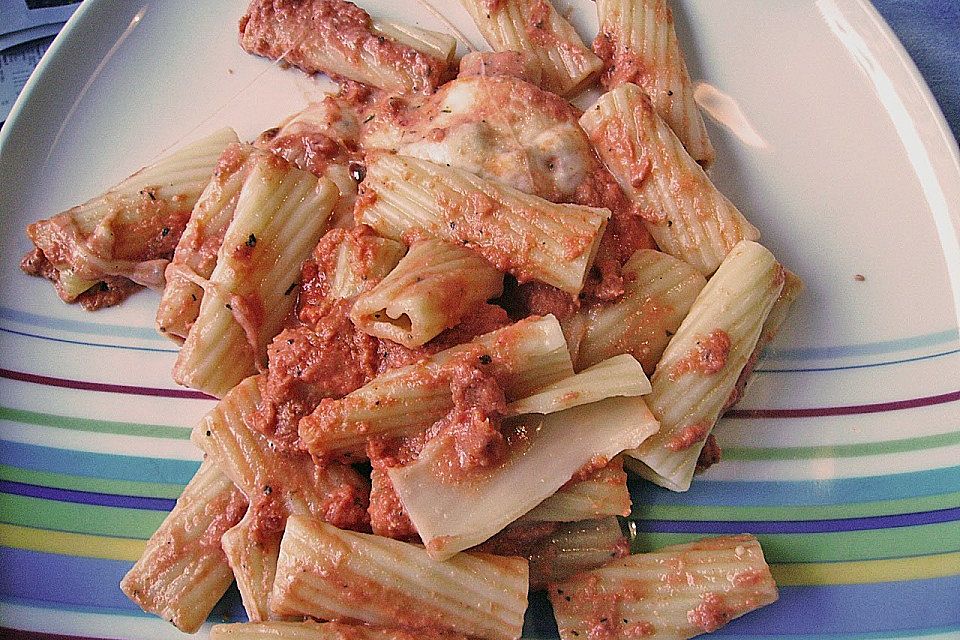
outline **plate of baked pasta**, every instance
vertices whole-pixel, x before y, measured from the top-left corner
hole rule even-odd
[[[960,162],[955,142],[916,68],[866,0],[695,2],[688,0],[215,0],[208,2],[86,0],[50,49],[0,133],[0,265],[0,626],[9,638],[175,638],[337,640],[626,640],[717,635],[738,638],[950,638],[960,633]]]

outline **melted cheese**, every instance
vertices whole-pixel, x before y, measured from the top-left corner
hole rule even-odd
[[[556,202],[569,201],[578,187],[596,167],[597,162],[586,137],[577,124],[578,112],[565,101],[532,85],[512,77],[467,77],[455,80],[445,85],[418,109],[412,123],[397,147],[399,153],[463,169],[522,191]]]

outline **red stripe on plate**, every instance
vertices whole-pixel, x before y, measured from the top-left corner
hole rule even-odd
[[[201,392],[182,389],[169,389],[99,383],[87,381],[64,379],[5,369],[0,369],[0,377],[13,380],[56,387],[100,392],[132,395],[166,397],[184,399],[217,399]]]

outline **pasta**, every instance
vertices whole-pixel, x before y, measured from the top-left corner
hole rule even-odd
[[[194,206],[208,182],[220,155],[229,144],[237,142],[237,135],[230,129],[224,129],[183,148],[134,174],[99,196],[55,216],[29,225],[26,233],[36,248],[20,264],[30,275],[41,275],[53,281],[59,296],[66,302],[80,300],[89,310],[117,304],[142,285],[158,290],[164,287],[164,270],[176,246]]]
[[[621,299],[613,303],[600,302],[581,308],[582,324],[578,335],[575,367],[580,370],[618,354],[628,353],[641,363],[645,372],[652,373],[671,337],[677,330],[706,281],[696,269],[680,260],[655,250],[640,250],[622,268],[625,280],[625,293]]]
[[[392,271],[370,291],[359,296],[352,307],[351,318],[357,327],[369,334],[396,342],[411,348],[420,346],[449,328],[456,326],[468,314],[481,304],[501,294],[503,275],[473,251],[444,241],[429,239],[413,243],[406,255]]]
[[[173,369],[173,377],[178,383],[220,397],[264,363],[267,344],[278,333],[286,315],[294,304],[293,292],[301,264],[321,236],[338,194],[333,183],[295,168],[272,154],[268,159],[261,158],[250,171],[238,197],[235,214],[226,231],[217,255],[217,263],[208,281],[200,283],[206,287],[197,318],[191,327]]]
[[[635,554],[616,560],[601,568],[580,573],[566,580],[551,584],[548,592],[555,611],[562,640],[573,640],[588,636],[587,629],[602,629],[603,637],[618,639],[642,637],[687,638],[718,629],[731,620],[757,608],[774,602],[779,595],[757,539],[747,534],[704,539],[693,543],[666,547],[650,553]]]
[[[543,88],[563,96],[574,95],[590,84],[601,70],[602,62],[584,44],[570,23],[562,17],[547,0],[504,0],[497,2],[488,2],[484,0],[461,0],[461,4],[467,9],[485,39],[497,51],[524,51],[533,53],[539,58],[543,76]]]
[[[757,243],[745,241],[736,246],[697,298],[690,311],[668,345],[652,379],[652,392],[646,398],[652,411],[661,423],[661,430],[638,450],[628,453],[641,464],[628,465],[648,480],[676,491],[686,491],[689,487],[700,450],[724,408],[740,374],[758,341],[762,326],[784,285],[784,270],[769,251]]]
[[[482,336],[475,341],[442,352],[424,361],[389,371],[363,387],[339,400],[324,400],[313,414],[300,421],[300,438],[314,456],[342,455],[361,450],[370,436],[401,435],[424,428],[440,419],[455,406],[450,381],[475,362],[490,367],[508,398],[517,398],[573,374],[572,367],[561,330],[555,318],[530,319]]]
[[[166,282],[158,308],[156,323],[159,332],[182,344],[199,313],[204,288],[193,280],[209,280],[216,264],[217,255],[228,227],[234,216],[239,195],[249,173],[256,161],[256,151],[251,146],[234,143],[227,147],[221,155],[211,178],[196,204],[165,273]]]
[[[27,229],[36,248],[22,260],[24,270],[53,279],[61,297],[95,307],[115,303],[143,284],[163,291],[156,317],[158,331],[182,345],[173,370],[174,381],[221,399],[190,433],[205,461],[120,587],[133,601],[186,631],[195,631],[234,579],[250,623],[216,626],[212,638],[326,640],[511,640],[521,637],[529,589],[548,590],[562,638],[690,637],[775,600],[778,593],[755,537],[726,536],[634,555],[618,519],[634,513],[625,469],[673,491],[686,491],[697,469],[719,458],[710,431],[740,397],[762,351],[780,328],[804,284],[757,241],[759,233],[703,172],[714,158],[665,0],[597,0],[601,29],[591,50],[548,0],[462,0],[494,52],[472,52],[457,65],[454,37],[376,18],[346,0],[252,0],[240,22],[240,45],[247,51],[331,77],[341,88],[247,141],[226,129],[136,173],[104,195]],[[564,98],[594,86],[602,70],[600,100],[583,114]]]
[[[253,0],[240,23],[240,44],[248,52],[287,62],[309,73],[321,72],[341,76],[391,91],[430,93],[439,85],[451,62],[456,48],[456,40],[449,36],[403,25],[373,22],[367,13],[355,5],[343,0]]]
[[[362,185],[356,211],[358,221],[370,225],[380,233],[395,240],[409,239],[423,234],[461,244],[476,251],[498,269],[513,274],[522,282],[535,279],[574,294],[580,293],[610,214],[609,210],[572,205],[558,205],[482,179],[464,171],[405,156],[378,154],[368,158],[366,177]]]
[[[439,629],[496,640],[513,640],[520,637],[528,590],[528,565],[526,560],[478,553],[457,555],[444,563],[431,559],[421,547],[381,537],[345,531],[305,518],[295,516],[290,518],[281,546],[276,582],[272,596],[275,610],[282,615],[300,614],[331,620],[355,620],[377,625],[398,626],[409,629]],[[354,596],[344,598],[344,592]]]
[[[609,90],[628,82],[638,85],[649,97],[657,113],[670,127],[693,158],[705,168],[713,162],[715,153],[701,115],[694,98],[694,90],[676,34],[673,15],[666,0],[598,0],[597,9],[600,25],[599,33],[593,43],[593,49],[604,62],[604,72],[601,78],[602,85]]]
[[[123,578],[120,585],[124,593],[146,611],[152,612],[175,625],[180,630],[192,633],[199,628],[234,579],[220,545],[220,537],[240,519],[247,506],[245,498],[212,462],[204,462],[158,530],[151,537],[142,556]]]
[[[656,432],[659,426],[640,397],[613,398],[538,418],[529,417],[515,429],[526,434],[525,447],[516,448],[494,473],[481,473],[465,482],[454,483],[445,479],[445,468],[449,466],[450,445],[441,439],[429,442],[415,462],[407,466],[390,469],[390,477],[397,492],[432,557],[444,559],[483,541],[539,504],[558,489],[580,469],[592,461],[607,461],[624,450],[634,448]],[[458,513],[458,518],[448,518],[449,513]]]
[[[627,83],[603,95],[596,104],[585,112],[580,121],[600,156],[624,191],[639,208],[648,230],[662,250],[692,265],[708,277],[713,273],[730,250],[741,240],[759,240],[759,233],[727,198],[717,190],[699,164],[689,155],[676,135],[655,111],[648,97],[635,84]]]
[[[581,479],[573,479],[562,486],[553,494],[523,516],[521,520],[549,522],[571,522],[603,518],[609,516],[629,516],[631,509],[631,501],[627,485],[627,475],[624,471],[622,457],[617,457],[611,462]]]

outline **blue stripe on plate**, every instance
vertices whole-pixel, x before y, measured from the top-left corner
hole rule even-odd
[[[960,575],[946,578],[888,583],[807,587],[784,587],[778,602],[733,622],[717,634],[722,636],[753,635],[817,635],[891,632],[901,630],[926,630],[960,625]],[[130,562],[82,558],[0,547],[0,597],[57,606],[60,602],[72,607],[90,607],[135,613],[138,609],[125,598],[116,585],[130,566]],[[542,595],[533,598],[526,631],[534,637],[549,637],[552,617]]]
[[[754,373],[766,374],[775,373],[800,373],[823,372],[864,369],[910,363],[924,361],[953,355],[960,354],[960,348],[948,351],[911,358],[845,366],[801,368],[754,369]]]
[[[168,342],[165,338],[157,334],[153,327],[137,327],[99,323],[73,319],[65,319],[37,314],[0,305],[0,320],[7,320],[33,326],[95,335],[115,337],[145,339],[155,342]]]
[[[95,453],[37,446],[0,440],[0,464],[31,470],[116,480],[125,480],[185,485],[192,478],[199,466],[199,461],[151,458]]]
[[[107,348],[134,351],[139,351],[163,353],[176,353],[180,350],[171,348],[167,349],[111,344],[95,343],[58,338],[13,330],[0,327],[0,331],[14,335],[36,339],[60,343],[77,345],[86,347]]]
[[[690,506],[778,506],[825,505],[881,501],[937,495],[957,490],[960,485],[960,466],[933,470],[858,478],[794,481],[722,481],[699,478],[686,493],[677,493],[658,487],[631,475],[629,482],[635,505],[654,504]]]
[[[960,329],[954,328],[946,330],[922,335],[890,340],[850,345],[842,345],[823,347],[778,348],[768,347],[766,352],[768,357],[781,360],[810,360],[833,359],[866,355],[879,355],[937,346],[960,341]]]

